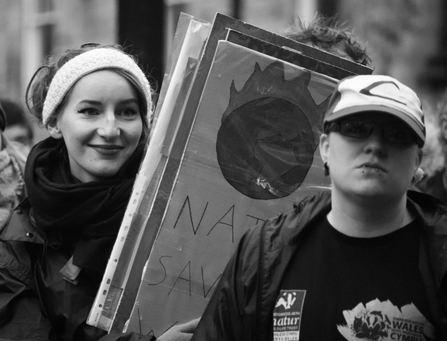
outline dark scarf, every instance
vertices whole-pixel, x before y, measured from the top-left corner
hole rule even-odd
[[[62,140],[57,140],[50,137],[42,141],[33,147],[28,157],[25,169],[25,183],[34,218],[38,226],[50,239],[55,241],[74,255],[73,263],[80,267],[103,271],[118,233],[121,223],[143,155],[144,146],[141,144],[130,158],[113,178],[85,183],[81,182],[71,175],[65,146]]]

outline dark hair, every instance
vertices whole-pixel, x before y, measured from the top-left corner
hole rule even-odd
[[[22,126],[26,129],[29,141],[33,140],[34,136],[34,131],[31,124],[24,111],[20,104],[10,99],[0,98],[0,103],[5,115],[6,120],[5,121],[5,126],[10,127],[16,125]]]
[[[286,37],[305,44],[311,45],[331,53],[341,55],[338,51],[342,51],[354,61],[366,66],[370,66],[371,60],[366,53],[366,48],[361,45],[355,36],[345,23],[339,23],[335,17],[325,17],[317,13],[310,23],[304,24],[298,16],[293,25],[289,27],[285,33]]]
[[[117,45],[85,44],[77,49],[70,49],[59,55],[52,55],[47,58],[45,65],[41,66],[35,73],[29,83],[26,90],[26,104],[31,113],[35,116],[40,124],[42,124],[42,117],[43,107],[50,84],[58,70],[67,62],[77,56],[92,49],[103,48],[109,48],[118,50],[125,53],[121,46]],[[126,78],[137,91],[138,99],[143,125],[142,139],[148,138],[149,133],[149,124],[147,114],[148,105],[143,90],[134,76],[130,73],[120,69],[114,68],[104,69],[111,70]],[[56,114],[50,116],[46,125],[53,125],[61,109],[65,104],[67,99],[71,92],[72,86],[54,112]],[[132,55],[128,55],[137,63],[136,59]]]

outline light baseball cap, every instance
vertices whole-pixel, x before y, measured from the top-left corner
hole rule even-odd
[[[404,121],[416,134],[425,143],[425,129],[424,116],[421,101],[413,90],[392,77],[381,75],[359,75],[345,78],[339,82],[331,97],[323,120],[323,124],[334,121],[347,116],[358,113],[371,111],[388,113]]]

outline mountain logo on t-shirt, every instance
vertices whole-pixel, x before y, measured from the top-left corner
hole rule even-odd
[[[347,325],[337,325],[339,331],[344,337],[348,341],[370,340],[385,341],[406,340],[417,341],[423,341],[435,339],[435,329],[423,315],[419,311],[413,303],[405,305],[400,309],[392,304],[389,300],[382,302],[376,299],[364,305],[360,303],[351,311],[346,310],[342,312]]]

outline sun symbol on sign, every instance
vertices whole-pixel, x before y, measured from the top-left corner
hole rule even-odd
[[[237,90],[233,81],[230,88],[230,102],[222,117],[222,123],[219,129],[216,143],[217,159],[224,178],[239,192],[253,199],[267,200],[286,197],[300,187],[312,165],[314,152],[318,144],[318,126],[327,104],[327,98],[322,104],[316,105],[309,89],[311,71],[305,70],[298,76],[289,80],[285,80],[283,63],[277,61],[272,63],[262,71],[257,62],[253,72],[240,91]]]

